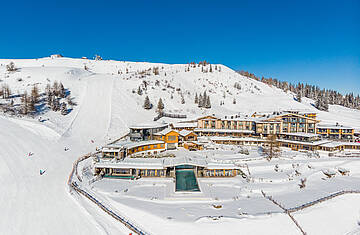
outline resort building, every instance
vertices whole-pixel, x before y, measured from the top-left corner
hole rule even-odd
[[[179,139],[179,132],[175,130],[172,130],[168,128],[161,131],[153,134],[153,138],[156,140],[162,141],[166,143],[166,149],[171,150],[171,149],[175,149],[178,147]]]
[[[198,138],[197,134],[194,133],[196,132],[185,130],[186,129],[179,131],[179,139],[178,146],[181,147],[183,146],[183,144],[189,141],[197,141],[197,136]]]
[[[162,152],[166,150],[166,145],[164,141],[150,140],[148,141],[120,141],[113,144],[108,145],[102,148],[102,157],[104,158],[108,158],[123,159],[132,154],[140,153],[140,152],[144,154],[156,154]]]
[[[174,123],[170,124],[170,127],[175,130],[181,131],[182,130],[186,130],[193,131],[196,127],[197,129],[197,122],[193,121],[191,122],[184,122]]]
[[[169,177],[178,178],[178,172],[187,171],[195,176],[193,177],[233,177],[241,174],[240,168],[232,163],[226,162],[215,162],[189,154],[189,152],[180,151],[172,158],[152,158],[148,159],[140,158],[125,158],[124,160],[120,161],[113,159],[108,160],[100,159],[94,164],[95,173],[104,176],[102,177],[119,178],[128,178],[151,177]]]
[[[320,125],[320,123],[317,127],[316,132],[318,134],[325,138],[333,139],[346,140],[353,140],[354,138],[355,131],[354,128],[340,125]]]
[[[282,133],[295,133],[299,132],[310,133],[315,133],[316,125],[319,121],[313,118],[311,118],[302,114],[285,112],[287,113],[274,112],[273,114],[259,114],[255,113],[250,117],[242,117],[239,115],[225,116],[223,119],[214,115],[202,117],[198,119],[198,126],[194,131],[200,136],[204,135],[207,136],[222,136],[245,137],[255,136],[264,137],[271,135],[278,135]]]
[[[130,131],[129,136],[131,141],[140,141],[149,140],[153,139],[153,134],[161,131],[167,128],[168,128],[168,124],[163,123],[159,123],[153,122],[155,123],[150,123],[135,125],[129,127]]]
[[[210,139],[213,143],[220,144],[239,145],[258,146],[262,145],[267,141],[264,139],[247,137],[242,138],[234,137],[230,137],[212,136],[214,137],[210,137]]]

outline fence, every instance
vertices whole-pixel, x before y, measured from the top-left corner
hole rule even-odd
[[[187,115],[179,114],[171,114],[162,112],[158,114],[159,115],[155,117],[154,120],[155,121],[156,121],[163,117],[176,118],[187,118]]]
[[[71,185],[73,189],[94,203],[101,209],[115,219],[122,223],[128,228],[132,231],[140,235],[146,235],[150,234],[148,233],[143,230],[137,225],[136,225],[123,216],[121,216],[116,213],[110,209],[93,196],[91,195],[87,192],[79,188],[79,187],[76,183],[72,183]]]
[[[76,182],[72,182],[74,174],[76,175],[78,180],[82,183],[82,180],[78,173],[78,164],[82,161],[89,158],[90,157],[94,155],[90,153],[85,155],[84,155],[76,160],[73,164],[73,166],[67,182],[70,192],[74,190],[88,199],[94,203],[101,209],[115,219],[122,223],[128,228],[132,231],[140,235],[148,235],[150,234],[146,232],[133,222],[132,222],[123,216],[121,216],[114,212],[114,211],[107,207],[97,199],[84,190],[80,188]],[[100,151],[93,153],[96,154],[100,153]]]
[[[287,209],[286,210],[287,212],[292,213],[309,207],[317,204],[328,200],[345,194],[360,193],[360,190],[343,190],[329,195],[321,198],[314,201],[309,202],[299,206]]]

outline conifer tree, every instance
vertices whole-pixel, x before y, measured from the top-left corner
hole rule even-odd
[[[301,92],[298,92],[296,96],[296,100],[301,103],[302,101],[302,97]]]
[[[234,97],[233,102],[233,104],[236,104],[236,99]]]
[[[163,112],[164,106],[162,99],[160,98],[158,102],[157,109],[158,112],[161,113]]]
[[[198,103],[198,107],[201,108],[203,107],[203,98],[201,94],[200,93]]]
[[[185,104],[185,100],[183,94],[181,97],[181,104]]]
[[[206,108],[208,109],[212,107],[211,106],[210,98],[211,97],[207,96],[205,105],[205,109]]]
[[[150,100],[148,96],[146,96],[144,102],[144,106],[143,104],[144,109],[151,109],[152,107]]]
[[[65,89],[62,83],[60,81],[59,88],[59,96],[60,98],[64,98],[65,96]]]
[[[77,104],[75,103],[69,93],[66,97],[66,98],[68,105],[73,106]]]
[[[143,93],[141,88],[140,87],[139,85],[138,89],[137,94],[141,96]]]
[[[66,115],[68,113],[67,106],[65,102],[62,102],[60,106],[61,113],[62,115]]]
[[[195,102],[194,100],[195,104],[199,104],[197,103],[199,102],[197,92],[195,95]]]
[[[54,96],[59,96],[59,85],[57,81],[54,81],[53,86],[53,90]]]
[[[52,109],[54,111],[59,111],[60,107],[60,104],[58,98],[54,97],[53,96]]]

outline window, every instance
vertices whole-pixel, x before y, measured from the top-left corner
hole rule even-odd
[[[169,141],[175,141],[176,140],[176,136],[172,135],[169,135],[168,138]]]

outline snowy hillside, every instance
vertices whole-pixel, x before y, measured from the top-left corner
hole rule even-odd
[[[50,111],[42,116],[51,119],[44,124],[55,130],[61,135],[80,134],[74,125],[75,120],[87,120],[84,125],[96,124],[97,120],[102,120],[101,128],[107,130],[106,135],[112,137],[118,136],[121,132],[126,130],[127,125],[137,122],[149,121],[156,116],[155,110],[159,97],[163,98],[166,112],[186,114],[191,118],[207,113],[226,114],[242,113],[249,114],[254,112],[265,111],[269,112],[290,109],[295,109],[305,111],[316,111],[323,122],[336,124],[335,122],[360,128],[359,119],[360,111],[348,109],[338,106],[330,106],[330,112],[321,112],[313,107],[314,101],[304,98],[303,103],[295,101],[292,94],[287,94],[278,89],[245,77],[222,65],[213,65],[210,73],[210,65],[205,66],[156,64],[150,63],[109,61],[98,61],[83,59],[57,58],[45,58],[32,60],[0,60],[0,74],[1,84],[7,84],[14,94],[21,94],[26,88],[29,92],[33,84],[37,85],[42,92],[47,84],[56,81],[61,82],[70,90],[72,96],[78,104],[70,114],[64,117]],[[194,102],[195,93],[200,94],[206,90],[210,97],[212,109],[199,109]],[[146,94],[154,106],[153,110],[144,110],[142,107]],[[19,70],[15,72],[7,73],[5,66],[13,61]],[[86,133],[81,134],[91,137],[91,131],[86,128],[79,128]],[[97,114],[93,118],[87,114],[85,109]],[[137,95],[139,86],[142,90],[143,95]],[[158,75],[154,75],[154,68],[158,68]],[[180,104],[183,95],[186,104]],[[237,83],[237,89],[233,86]]]
[[[141,122],[149,122],[157,115],[155,111],[160,96],[164,102],[166,112],[185,114],[191,119],[204,114],[232,114],[240,112],[246,114],[264,111],[270,112],[288,109],[306,111],[316,111],[320,120],[325,123],[339,123],[360,129],[360,111],[331,105],[328,112],[317,111],[312,105],[314,101],[304,98],[302,103],[295,101],[292,94],[285,93],[281,90],[242,76],[224,65],[212,65],[212,73],[209,65],[204,66],[174,65],[136,62],[98,61],[83,59],[57,58],[0,60],[0,86],[7,84],[13,93],[9,99],[0,99],[1,104],[10,103],[12,99],[19,103],[19,97],[26,89],[29,93],[35,83],[42,93],[47,84],[59,81],[69,90],[77,105],[66,116],[48,109],[34,117],[18,115],[0,114],[0,181],[3,188],[0,193],[0,204],[3,214],[10,215],[0,220],[0,230],[5,234],[87,234],[110,233],[126,230],[112,220],[107,220],[103,212],[92,206],[87,206],[87,211],[78,206],[76,201],[67,192],[66,183],[73,161],[82,155],[125,133],[129,125]],[[200,109],[194,102],[195,93],[202,94],[205,90],[210,97],[212,109]],[[147,94],[154,107],[150,110],[146,110],[142,107]],[[19,70],[7,73],[6,66],[12,61]],[[140,86],[143,95],[136,94]],[[39,170],[45,170],[45,174],[40,176]],[[186,104],[180,103],[183,95]],[[71,150],[64,151],[65,146]],[[159,74],[155,75],[155,69]]]

